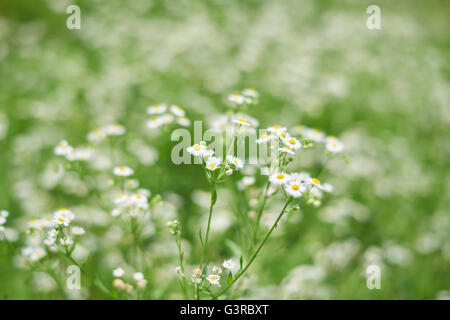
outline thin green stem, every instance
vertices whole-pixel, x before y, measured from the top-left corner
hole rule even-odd
[[[291,197],[289,198],[288,198],[283,208],[278,217],[264,238],[254,253],[245,267],[239,272],[237,274],[231,283],[228,285],[221,291],[218,294],[214,295],[214,298],[217,298],[224,294],[248,269],[251,265],[268,239],[272,233],[273,231],[277,226],[284,214],[288,205],[294,199]]]
[[[213,199],[217,196],[215,194],[216,192],[214,183],[212,186],[211,195],[211,199],[209,213],[208,222],[205,236],[203,244],[201,259],[201,264],[200,262],[201,267],[203,267],[204,257],[205,259],[205,254],[209,236],[210,228],[212,217],[213,208],[215,203],[215,199]]]
[[[262,216],[262,213],[264,209],[267,198],[268,191],[270,186],[270,181],[268,181],[263,195],[262,202],[259,208],[258,207],[257,218],[255,228],[253,235],[252,246],[256,243],[258,234],[260,221]]]

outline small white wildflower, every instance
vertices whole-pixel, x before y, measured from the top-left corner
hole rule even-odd
[[[286,129],[288,128],[282,127],[279,125],[274,125],[274,126],[267,128],[268,132],[276,134],[283,133],[284,133],[288,130]]]
[[[191,280],[193,283],[200,284],[201,282],[201,278],[195,275],[192,275]]]
[[[194,144],[194,145],[187,148],[187,151],[191,154],[195,156],[203,156],[206,150],[206,146],[201,144]]]
[[[220,158],[213,157],[209,157],[206,161],[206,164],[205,168],[211,171],[213,171],[219,168],[220,168],[222,161]]]
[[[256,143],[261,144],[269,141],[273,139],[274,137],[273,135],[269,135],[266,133],[262,134],[256,141]]]
[[[66,156],[72,152],[73,148],[73,147],[70,146],[66,140],[64,140],[60,142],[56,148],[55,146],[54,153],[57,155],[62,155]]]
[[[122,268],[119,267],[113,270],[113,276],[119,278],[123,276],[125,272],[124,271]]]
[[[251,126],[251,123],[244,118],[241,117],[233,120],[232,121],[233,123],[244,126],[249,126],[247,127]]]
[[[245,176],[239,181],[238,181],[237,185],[240,190],[242,190],[246,188],[246,187],[254,184],[256,180],[255,177],[251,176]]]
[[[216,285],[219,287],[220,287],[220,282],[219,284],[220,278],[220,276],[219,275],[211,274],[213,275],[209,275],[205,278],[211,283],[209,284]]]
[[[227,260],[226,259],[223,263],[223,267],[230,270],[231,269],[233,269],[235,265],[234,261],[231,259]]]
[[[286,188],[286,192],[291,196],[295,198],[298,198],[302,196],[302,188],[304,191],[305,187],[302,187],[302,186],[298,181],[294,180],[292,182],[292,180],[287,184]]]
[[[164,104],[156,104],[158,105],[153,105],[148,107],[147,109],[147,113],[151,115],[158,114],[162,114],[167,111],[167,106]]]
[[[246,100],[246,99],[242,94],[238,93],[235,93],[228,96],[228,100],[238,105],[239,105],[243,104]]]
[[[147,121],[147,128],[152,129],[158,128],[159,127],[163,125],[164,123],[162,118],[157,116],[155,116],[153,117]]]
[[[123,135],[126,131],[125,127],[119,124],[111,124],[113,125],[109,125],[104,128],[104,132],[108,135],[117,136]]]
[[[284,146],[278,149],[278,151],[282,153],[286,153],[291,155],[295,155],[295,153],[291,148],[287,146]]]
[[[341,142],[337,139],[333,137],[329,137],[327,140],[326,145],[325,145],[327,150],[332,153],[338,153],[343,151],[344,147],[343,143]]]
[[[64,238],[61,238],[60,240],[60,244],[64,246],[70,246],[74,243],[72,238],[68,237]]]
[[[294,150],[297,150],[301,148],[302,146],[301,142],[299,142],[296,138],[292,137],[291,137],[287,135],[286,138],[282,139],[283,143],[290,148]]]
[[[226,158],[227,162],[232,165],[233,165],[235,169],[239,170],[243,168],[244,166],[244,165],[243,161],[238,158],[231,155],[228,155]]]
[[[170,112],[172,112],[175,116],[179,117],[183,117],[185,116],[185,112],[180,106],[176,105],[171,105],[170,108]]]
[[[58,225],[62,225],[67,227],[70,223],[75,217],[75,215],[69,210],[65,208],[60,208],[58,211],[54,212],[53,219],[54,224]]]
[[[285,172],[275,172],[269,177],[269,181],[274,185],[279,185],[287,183],[289,181],[290,177],[289,175],[284,173]]]
[[[249,88],[248,89],[244,89],[242,93],[244,96],[249,97],[256,99],[259,98],[259,94],[256,90]]]
[[[139,272],[137,272],[133,274],[133,276],[134,280],[139,281],[139,280],[143,280],[144,278],[144,277],[143,273]]]
[[[179,116],[181,117],[177,117],[176,120],[177,124],[181,125],[182,126],[186,126],[186,127],[190,125],[190,123],[191,123],[189,119],[184,116]]]
[[[80,236],[85,234],[85,232],[84,228],[77,226],[73,226],[71,229],[72,234],[75,236]]]
[[[102,129],[104,128],[98,128],[88,133],[87,138],[87,140],[91,142],[98,143],[104,140],[106,137],[107,136],[105,130]]]
[[[122,176],[125,177],[130,176],[134,174],[134,170],[128,167],[124,166],[120,166],[113,169],[113,171],[114,175],[118,176]]]

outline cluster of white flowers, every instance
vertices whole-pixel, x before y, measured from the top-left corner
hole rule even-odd
[[[337,138],[333,136],[328,136],[322,131],[318,129],[299,125],[299,126],[294,127],[292,131],[297,134],[301,135],[302,137],[310,140],[317,143],[324,143],[327,151],[334,154],[342,152],[344,150],[344,146],[342,142]]]
[[[115,278],[113,281],[113,286],[117,289],[123,291],[124,291],[129,294],[131,294],[134,290],[134,286],[129,283],[125,282],[123,279],[126,275],[124,269],[120,267],[119,267],[115,269],[114,269],[112,273]],[[136,272],[132,274],[132,278],[135,283],[136,281],[136,287],[140,289],[144,289],[147,285],[147,281],[144,277],[144,274],[141,272]]]
[[[328,191],[328,189],[324,188],[320,181],[315,178],[311,178],[309,174],[305,172],[293,173],[289,174],[279,171],[281,172],[275,172],[269,176],[269,180],[272,185],[279,186],[283,187],[287,194],[292,197],[297,198],[301,197],[304,193],[308,192],[315,197],[321,198],[322,194],[322,191]]]
[[[186,116],[184,109],[177,105],[172,105],[168,106],[165,104],[159,104],[157,105],[152,105],[147,108],[147,112],[151,117],[147,122],[147,128],[154,129],[170,123],[175,123],[182,126],[190,126],[190,120]]]
[[[67,160],[72,161],[87,161],[91,159],[93,154],[93,150],[90,148],[85,147],[75,148],[69,145],[69,143],[65,140],[63,140],[55,147],[54,152],[57,155],[64,156]]]
[[[87,140],[95,143],[99,143],[103,141],[109,136],[120,136],[126,133],[126,128],[119,124],[115,123],[113,124],[108,125],[95,129],[87,134]]]
[[[239,106],[245,104],[253,104],[257,103],[259,97],[259,93],[256,90],[252,89],[245,89],[241,92],[238,92],[231,94],[228,96],[228,100],[233,103],[233,105]]]

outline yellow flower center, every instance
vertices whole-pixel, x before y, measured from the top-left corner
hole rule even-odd
[[[316,184],[320,184],[320,181],[318,179],[314,178],[312,178],[312,181]]]
[[[124,172],[126,170],[125,167],[121,167],[118,169],[122,172]]]
[[[294,186],[293,184],[291,188],[296,191],[299,190],[299,186],[296,184],[294,184]]]
[[[279,129],[282,127],[278,125],[275,125],[271,128],[275,129]]]
[[[68,209],[64,208],[60,208],[59,211],[66,211]]]
[[[210,168],[214,169],[216,165],[213,163],[209,165],[210,167]]]
[[[239,118],[238,121],[241,122],[247,122],[247,120],[242,118]]]
[[[267,139],[269,136],[266,134],[264,134],[260,137],[263,139]]]
[[[283,138],[285,138],[287,136],[283,133],[282,133],[279,135]]]
[[[275,177],[278,179],[283,179],[285,176],[284,175],[280,173],[281,174],[279,174]]]
[[[193,149],[197,151],[201,150],[201,149],[200,145],[197,144],[193,146]]]
[[[58,219],[59,222],[64,222],[64,218],[61,217],[59,218]]]
[[[141,194],[137,194],[136,197],[138,199],[142,199],[142,195]]]
[[[290,144],[295,145],[296,141],[294,139],[290,139],[289,142]]]

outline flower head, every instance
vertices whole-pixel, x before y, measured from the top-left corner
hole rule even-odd
[[[269,181],[273,184],[275,185],[279,185],[287,183],[289,181],[290,177],[289,175],[283,172],[275,172],[269,177]]]
[[[222,164],[222,160],[219,158],[214,157],[210,157],[206,160],[206,164],[205,168],[211,171],[213,171],[219,168],[220,168],[221,164]]]
[[[219,275],[211,274],[210,276],[209,274],[206,278],[210,283],[210,284],[219,286],[220,288],[220,277]]]
[[[235,265],[234,261],[231,259],[227,260],[226,259],[223,263],[223,267],[226,269],[233,269]]]
[[[124,166],[120,166],[113,169],[113,171],[114,175],[119,176],[125,177],[130,176],[134,174],[134,170],[128,167]]]

